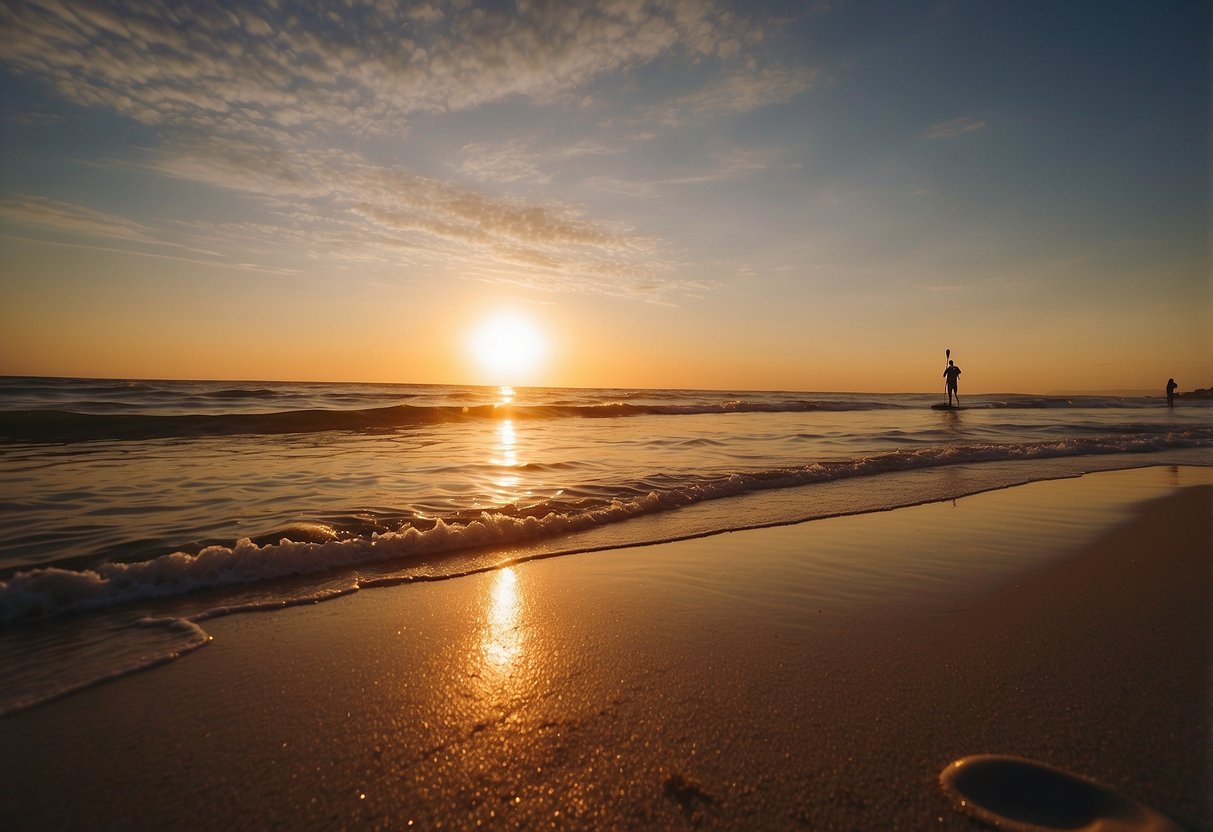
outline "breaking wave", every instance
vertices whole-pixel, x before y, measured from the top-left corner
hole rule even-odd
[[[1115,453],[1131,453],[1213,446],[1213,427],[1174,433],[1130,436],[1110,435],[1013,444],[973,444],[894,451],[867,457],[759,471],[676,478],[655,477],[617,489],[627,497],[554,501],[524,508],[506,507],[472,516],[442,518],[424,528],[406,524],[398,530],[344,538],[334,532],[304,534],[260,544],[246,538],[230,546],[212,545],[195,554],[177,552],[138,562],[109,563],[93,569],[76,570],[53,567],[21,572],[0,583],[0,621],[50,617],[147,600],[174,597],[197,591],[306,575],[388,561],[416,564],[434,556],[485,547],[501,547],[558,536],[703,502],[762,490],[788,488],[841,479],[967,463],[1022,460]]]

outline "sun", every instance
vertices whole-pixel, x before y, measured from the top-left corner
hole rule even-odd
[[[545,346],[541,332],[528,318],[514,311],[500,311],[481,321],[472,332],[469,344],[472,355],[483,371],[491,376],[492,384],[514,384],[522,381],[537,368],[544,354]]]

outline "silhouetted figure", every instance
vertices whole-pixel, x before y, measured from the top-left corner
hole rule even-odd
[[[948,365],[943,374],[946,380],[946,388],[948,396],[948,405],[952,406],[953,394],[956,398],[956,406],[959,406],[959,398],[957,386],[957,380],[961,372],[960,368],[956,367],[953,361],[949,360]]]
[[[1167,400],[1168,407],[1174,407],[1174,399],[1175,391],[1178,386],[1173,378],[1169,378],[1166,388]]]

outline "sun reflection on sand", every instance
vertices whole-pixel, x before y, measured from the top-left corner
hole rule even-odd
[[[506,567],[498,572],[490,594],[490,602],[482,636],[481,650],[485,667],[501,673],[508,672],[522,652],[524,639],[518,624],[520,601],[516,576],[512,568]]]

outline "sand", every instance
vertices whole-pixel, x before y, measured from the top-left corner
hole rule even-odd
[[[0,797],[6,829],[293,829],[522,828],[985,829],[955,808],[939,787],[940,770],[960,756],[989,753],[1020,755],[1099,781],[1196,829],[1209,829],[1210,565],[1213,469],[1183,468],[1117,472],[1027,486],[909,509],[532,562],[460,579],[368,590],[320,605],[207,621],[212,644],[167,666],[110,682],[0,720]]]

